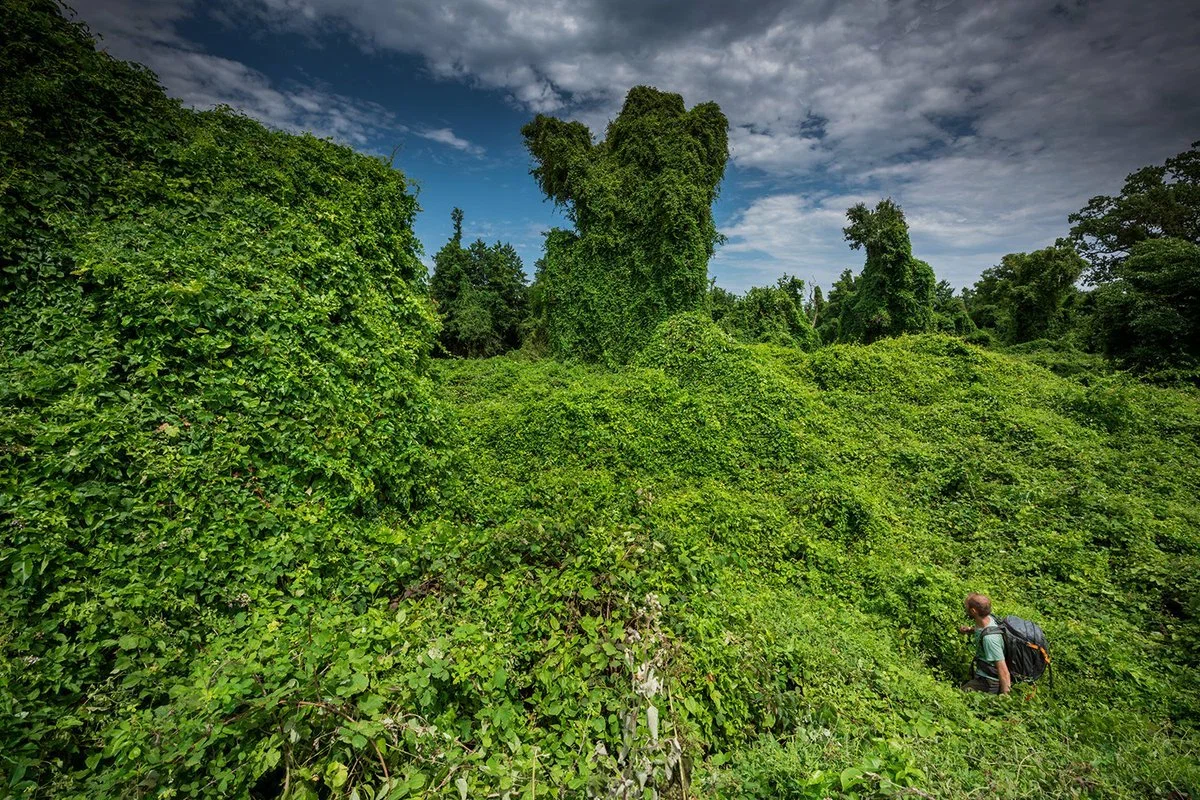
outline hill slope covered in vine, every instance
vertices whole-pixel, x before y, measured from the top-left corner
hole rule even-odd
[[[859,796],[1184,796],[1197,793],[1200,627],[1200,397],[1082,370],[1064,378],[1028,361],[931,335],[812,351],[734,343],[701,314],[666,321],[632,365],[616,370],[513,357],[433,364],[426,358],[437,330],[410,224],[417,209],[404,176],[385,163],[324,141],[272,131],[227,111],[189,112],[168,99],[146,71],[105,57],[46,0],[0,3],[0,165],[0,679],[0,784],[14,797],[262,797]],[[1028,699],[963,696],[955,687],[970,655],[954,630],[966,590],[990,592],[1000,609],[1041,621],[1053,643],[1056,679]]]

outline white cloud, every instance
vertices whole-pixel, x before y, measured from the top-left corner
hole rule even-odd
[[[416,132],[418,136],[476,156],[481,156],[484,152],[484,148],[454,134],[450,128],[441,128],[421,131]]]
[[[151,4],[130,0],[75,0],[73,4],[92,30],[101,35],[99,46],[114,56],[143,63],[155,72],[168,93],[192,107],[204,109],[226,104],[278,129],[308,132],[359,147],[379,138],[395,138],[407,130],[391,112],[379,105],[310,86],[281,87],[264,74],[240,62],[208,54],[178,34],[176,25],[195,12],[195,0],[157,0]]]

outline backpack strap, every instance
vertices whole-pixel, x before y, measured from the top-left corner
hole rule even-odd
[[[980,658],[976,655],[973,660],[978,671],[983,673],[993,680],[999,680],[999,670],[995,665]],[[985,637],[989,635],[1003,635],[1004,631],[999,624],[994,623],[982,629],[979,631],[980,641]]]

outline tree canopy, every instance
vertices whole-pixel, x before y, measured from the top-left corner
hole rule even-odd
[[[839,321],[836,337],[840,341],[856,341],[868,343],[884,337],[933,330],[935,326],[935,275],[928,264],[913,257],[907,224],[901,208],[888,198],[879,202],[873,210],[860,202],[847,211],[848,224],[843,232],[852,249],[866,249],[866,263],[855,284],[852,296],[840,298]]]
[[[814,349],[819,341],[806,313],[803,280],[784,274],[774,286],[752,287],[741,298],[716,286],[710,292],[710,313],[721,328],[741,341],[770,343],[788,346],[797,346],[806,350]]]
[[[1084,208],[1070,216],[1071,237],[1082,256],[1091,264],[1086,276],[1089,283],[1096,284],[1115,279],[1117,266],[1129,255],[1135,244],[1148,239],[1173,238],[1200,245],[1200,140],[1188,150],[1166,160],[1164,164],[1144,167],[1129,175],[1119,196],[1094,196]]]
[[[1000,264],[984,271],[972,290],[970,312],[976,326],[994,329],[1001,341],[1010,345],[1063,334],[1071,322],[1068,315],[1071,302],[1078,292],[1075,285],[1087,265],[1070,242],[1059,240],[1055,245],[1028,253],[1006,254]]]
[[[462,245],[463,212],[456,207],[451,213],[455,232],[434,257],[434,271],[430,280],[430,293],[437,303],[442,322],[440,342],[445,352],[453,355],[475,357],[495,355],[520,346],[520,327],[527,311],[528,289],[521,259],[511,244],[498,242],[489,246],[480,238],[464,249]]]
[[[547,197],[565,208],[575,230],[551,232],[547,237],[544,263],[537,277],[548,346],[555,354],[609,362],[628,361],[659,322],[677,312],[704,308],[708,286],[707,263],[719,239],[711,214],[727,158],[727,120],[715,103],[703,103],[687,111],[681,96],[642,85],[631,89],[619,114],[608,126],[605,140],[594,144],[586,125],[539,115],[521,130],[536,165],[532,172]]]
[[[1128,257],[1116,263],[1112,270],[1113,279],[1095,290],[1095,307],[1091,323],[1094,338],[1101,351],[1127,366],[1141,371],[1177,368],[1194,368],[1200,364],[1200,246],[1180,239],[1165,238],[1144,240],[1132,246]]]

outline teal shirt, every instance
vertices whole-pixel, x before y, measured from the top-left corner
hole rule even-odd
[[[997,632],[983,636],[981,628],[976,628],[972,632],[976,656],[981,660],[992,664],[1005,659],[1003,634]],[[996,680],[977,668],[976,676]],[[996,622],[993,617],[992,624]]]

